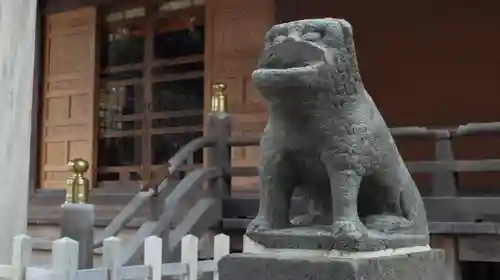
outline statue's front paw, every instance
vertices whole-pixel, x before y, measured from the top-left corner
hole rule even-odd
[[[265,231],[270,229],[270,225],[268,221],[265,218],[261,217],[257,217],[253,219],[248,226],[247,229],[246,233],[248,234],[251,233],[255,233]]]
[[[379,231],[385,233],[395,232],[407,229],[413,226],[413,222],[403,217],[390,215],[372,215],[363,219],[363,222],[368,229],[373,230]]]
[[[334,249],[353,251],[354,250],[363,250],[363,247],[366,245],[364,241],[368,238],[368,232],[365,226],[358,220],[340,220],[334,222],[332,226],[332,233],[336,241],[335,247]]]
[[[355,239],[359,239],[367,235],[367,231],[364,225],[359,221],[343,220],[338,220],[340,221],[335,221],[332,226],[332,232],[334,236],[348,236]]]
[[[320,224],[321,222],[321,216],[318,214],[304,214],[295,217],[291,220],[291,224],[293,225],[300,226],[307,226],[311,225]]]

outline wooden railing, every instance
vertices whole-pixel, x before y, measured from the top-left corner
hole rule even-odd
[[[449,172],[454,170],[450,169],[449,165],[453,166],[452,153],[450,156],[451,146],[451,141],[452,129],[430,129],[423,127],[399,127],[390,129],[392,135],[396,138],[400,137],[417,138],[427,138],[431,137],[435,138],[436,144],[435,149],[436,161],[407,161],[406,163],[410,172],[415,173],[434,173],[436,177],[433,188],[436,193],[450,193],[451,184],[454,183],[450,180],[453,178]],[[230,137],[227,144],[234,147],[253,146],[258,146],[260,142],[260,135],[246,137]],[[237,176],[257,176],[257,171],[256,167],[240,167],[232,169],[231,173]]]
[[[399,127],[390,129],[392,135],[396,138],[402,137],[413,138],[427,138],[431,137],[435,139],[435,160],[421,161],[406,161],[406,165],[411,173],[431,173],[435,175],[432,186],[434,196],[452,196],[456,194],[457,186],[453,173],[458,172],[477,172],[500,171],[500,159],[462,160],[455,160],[452,144],[452,140],[462,136],[489,133],[496,133],[500,134],[500,122],[493,122],[491,123],[474,123],[460,126],[456,128],[442,129],[431,129],[423,127]],[[233,147],[258,146],[260,142],[260,135],[245,137],[230,137],[227,144]],[[231,173],[237,176],[253,176],[257,175],[256,167],[240,167],[238,168],[233,168]]]
[[[137,193],[134,197],[120,212],[103,231],[103,235],[96,240],[93,247],[101,247],[104,239],[112,236],[116,236],[137,213],[143,205],[159,196],[164,196],[166,192],[165,190],[169,189],[169,175],[175,173],[182,163],[198,150],[211,146],[215,141],[210,137],[201,137],[192,141],[178,151],[165,167],[157,171],[152,181],[147,184],[142,190],[143,191]]]
[[[500,171],[500,159],[480,159],[476,160],[456,159],[453,147],[453,141],[465,136],[471,136],[489,134],[500,134],[500,122],[493,122],[489,123],[474,123],[463,125],[453,128],[442,128],[436,129],[421,127],[401,127],[389,129],[396,140],[403,137],[412,139],[419,138],[433,138],[435,159],[431,160],[409,161],[405,162],[411,174],[430,174],[432,179],[429,193],[423,197],[429,218],[431,232],[449,234],[500,234],[500,196],[494,197],[465,196],[458,191],[459,183],[457,177],[458,173]],[[243,199],[229,199],[224,202],[224,226],[229,229],[244,229],[250,218],[256,214],[259,202],[255,199],[241,198]],[[253,146],[259,145],[260,135],[248,137],[230,137],[227,144],[234,147]],[[257,176],[257,170],[255,166],[231,168],[232,176]],[[304,211],[305,206],[298,203],[292,203],[292,211],[297,212]],[[467,189],[476,189],[483,186],[472,186]],[[245,219],[241,217],[250,217]]]
[[[184,235],[198,232],[202,233],[222,219],[221,206],[223,196],[228,195],[229,183],[230,152],[226,142],[230,133],[229,116],[223,112],[214,112],[207,116],[209,131],[208,135],[192,141],[178,151],[163,168],[157,170],[153,180],[146,185],[120,212],[104,230],[102,236],[98,237],[94,243],[94,248],[101,248],[105,239],[119,234],[141,209],[146,206],[150,207],[150,215],[147,221],[141,225],[131,240],[125,245],[121,254],[121,264],[136,263],[139,259],[145,239],[152,235],[163,236],[164,250],[163,257],[168,258],[179,244]],[[179,182],[172,183],[171,178],[194,153],[208,147],[208,166],[195,169],[190,172]],[[196,194],[198,197],[186,214],[183,207],[190,204],[187,200]],[[202,188],[208,183],[208,189]]]

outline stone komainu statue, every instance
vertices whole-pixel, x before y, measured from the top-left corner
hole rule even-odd
[[[265,48],[257,68],[253,73],[253,82],[267,102],[269,113],[269,119],[261,140],[262,162],[260,167],[261,191],[259,213],[247,228],[247,234],[256,241],[268,247],[289,247],[309,249],[325,248],[356,251],[364,251],[413,246],[428,246],[429,236],[425,210],[420,194],[401,157],[388,128],[376,106],[364,87],[359,71],[353,39],[352,27],[347,21],[338,19],[313,19],[280,24],[271,28],[265,38]],[[309,213],[295,218],[291,226],[289,212],[291,196],[297,190],[312,204]]]

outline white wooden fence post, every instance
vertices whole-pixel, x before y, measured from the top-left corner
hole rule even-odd
[[[198,280],[198,237],[191,235],[187,235],[182,238],[181,249],[181,262],[188,265],[188,274],[183,276],[181,279],[184,280]]]
[[[146,280],[162,280],[162,239],[156,236],[151,236],[146,238],[144,248],[144,264],[149,266],[150,272],[150,277],[146,278]]]
[[[30,264],[30,260],[32,252],[32,247],[31,238],[26,235],[19,235],[15,237],[13,243],[12,268],[12,280],[25,280],[25,275],[26,267]]]
[[[53,242],[52,253],[52,271],[55,275],[54,274],[54,279],[63,280],[76,280],[76,275],[78,267],[78,257],[79,243],[69,238],[65,237],[66,238],[59,239]]]
[[[121,258],[121,240],[116,237],[109,237],[104,240],[103,245],[103,266],[108,269],[108,280],[121,280],[122,278],[120,273],[121,271],[121,266],[120,262]]]
[[[215,236],[214,241],[214,254],[215,270],[213,273],[213,280],[218,280],[219,278],[218,265],[219,260],[230,253],[230,237],[227,235],[223,234],[219,234]]]

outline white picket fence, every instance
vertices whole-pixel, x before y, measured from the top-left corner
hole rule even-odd
[[[121,257],[121,240],[115,236],[105,240],[103,246],[103,267],[83,270],[78,270],[78,242],[68,238],[59,239],[53,242],[52,253],[52,267],[48,269],[29,266],[32,252],[32,241],[30,237],[25,235],[15,236],[13,244],[13,252],[12,265],[0,265],[0,279],[19,280],[127,280],[143,279],[161,280],[162,276],[177,276],[182,280],[196,280],[205,272],[213,272],[213,279],[218,280],[217,263],[223,256],[229,254],[230,246],[230,238],[226,235],[220,234],[214,237],[214,258],[210,260],[198,261],[198,240],[197,236],[187,235],[182,239],[181,258],[181,263],[170,263],[162,264],[162,239],[153,235],[145,240],[143,265],[129,266],[122,267],[119,261]]]

